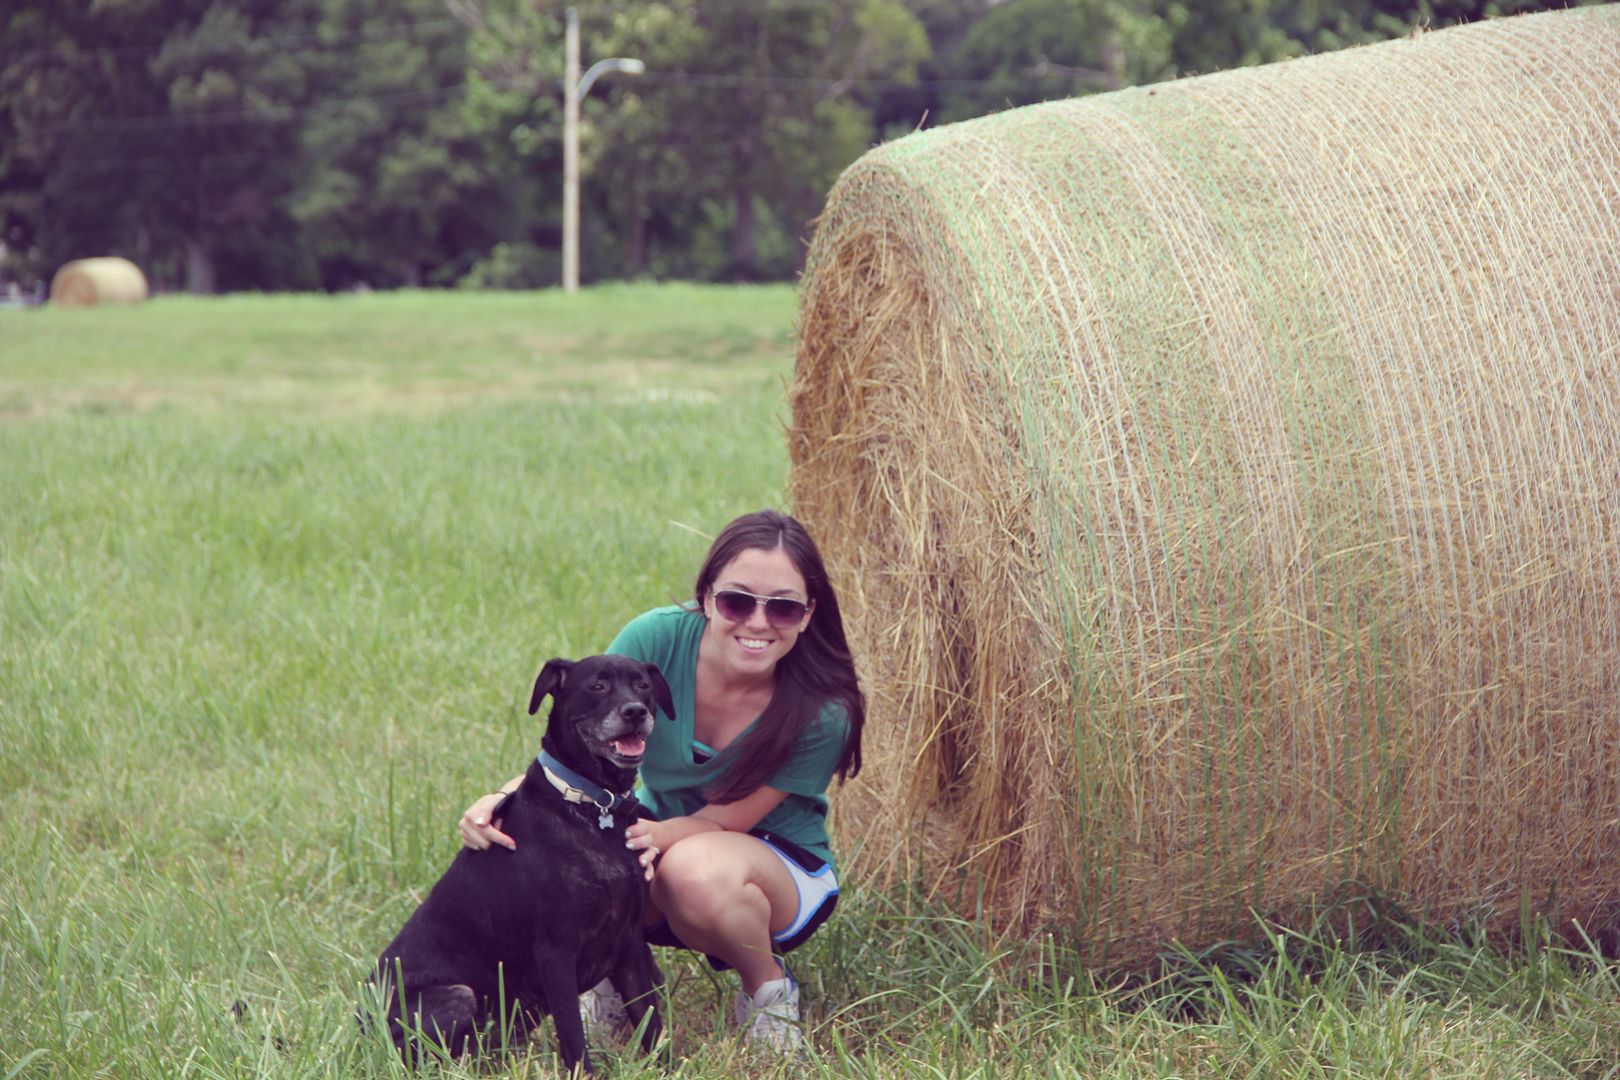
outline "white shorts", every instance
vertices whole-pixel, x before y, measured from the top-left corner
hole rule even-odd
[[[794,880],[798,895],[798,907],[794,918],[786,928],[771,935],[777,943],[787,942],[803,932],[809,926],[824,919],[839,892],[839,885],[831,864],[823,864],[819,870],[813,873],[805,869],[769,840],[760,840],[775,853]]]

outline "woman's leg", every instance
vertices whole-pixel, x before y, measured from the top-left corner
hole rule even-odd
[[[757,838],[738,832],[712,832],[686,837],[660,856],[651,889],[651,901],[662,912],[675,934],[690,948],[722,958],[739,972],[745,994],[754,994],[762,983],[783,978],[783,973],[772,952],[772,932],[790,927],[798,911],[797,886],[778,855]]]

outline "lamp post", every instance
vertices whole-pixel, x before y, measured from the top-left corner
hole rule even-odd
[[[578,135],[580,103],[598,77],[609,72],[637,75],[645,71],[645,64],[639,59],[613,58],[596,62],[581,77],[579,67],[579,36],[577,10],[571,7],[566,10],[565,55],[564,188],[563,286],[566,293],[577,292],[579,273],[579,170]]]

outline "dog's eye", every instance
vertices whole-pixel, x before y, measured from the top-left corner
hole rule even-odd
[[[589,691],[593,693],[601,693],[607,690],[607,685],[599,681],[591,684],[588,688]]]

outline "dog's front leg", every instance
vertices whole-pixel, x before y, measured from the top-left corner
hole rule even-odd
[[[587,1074],[594,1073],[585,1042],[583,1023],[579,1008],[579,989],[575,955],[560,954],[543,949],[536,949],[535,966],[547,1010],[551,1015],[558,1039],[558,1051],[563,1067],[572,1075],[577,1075],[580,1068]]]
[[[641,1046],[643,1054],[652,1054],[657,1046],[661,1032],[663,976],[645,942],[638,941],[626,950],[611,976],[613,984],[624,1000],[632,1023],[641,1027],[645,1016],[645,1025],[642,1029]]]

